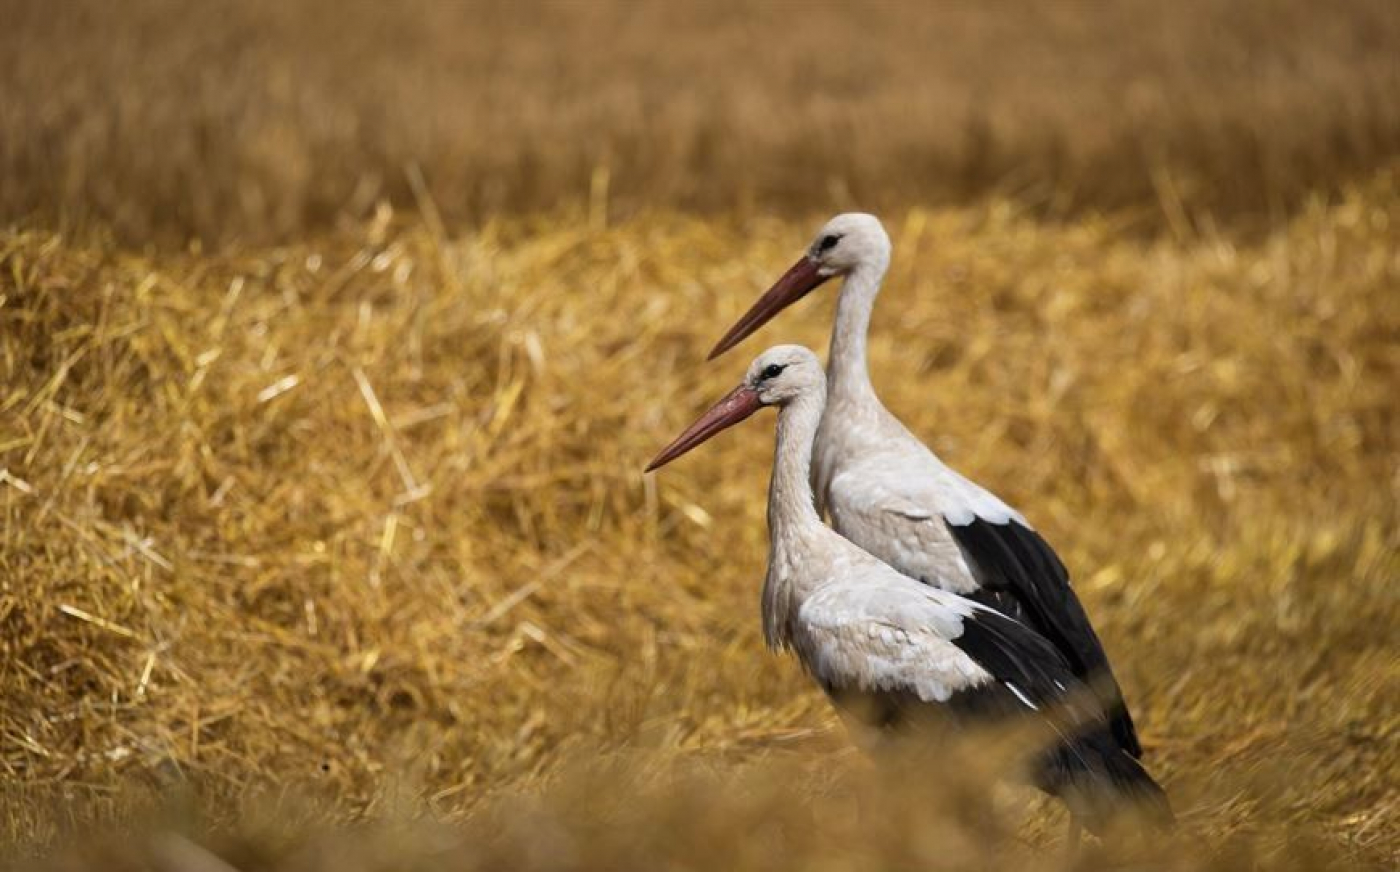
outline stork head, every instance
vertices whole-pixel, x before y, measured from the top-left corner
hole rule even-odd
[[[873,269],[883,272],[888,266],[892,248],[890,240],[880,221],[873,215],[862,213],[845,213],[832,218],[818,233],[806,252],[730,329],[710,353],[709,359],[713,359],[736,345],[781,311],[833,277],[847,275],[859,269]]]
[[[706,412],[654,458],[645,470],[651,472],[701,444],[720,432],[746,419],[765,406],[784,406],[800,397],[811,394],[820,397],[825,396],[825,375],[817,356],[806,347],[795,345],[781,345],[769,349],[753,361],[741,383]]]
[[[762,353],[750,365],[741,387],[746,387],[756,393],[761,406],[783,406],[805,394],[814,392],[821,397],[825,395],[825,373],[816,354],[802,345],[777,345]]]

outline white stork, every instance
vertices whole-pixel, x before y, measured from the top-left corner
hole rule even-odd
[[[1074,732],[1055,726],[1063,740],[1036,761],[1036,786],[1065,799],[1075,817],[1096,831],[1103,816],[1124,802],[1141,803],[1165,824],[1172,816],[1164,793],[1137,761],[1115,744],[1102,710],[1055,647],[1027,627],[989,607],[903,575],[826,526],[817,512],[809,479],[814,442],[826,403],[826,379],[815,355],[804,347],[788,345],[770,349],[753,362],[742,382],[657,455],[646,471],[657,469],[765,406],[778,406],[777,439],[768,506],[771,557],[761,599],[764,633],[770,649],[791,650],[842,711],[881,728],[896,728],[931,708],[959,717],[1031,715],[1048,719],[1060,708],[1074,709]]]
[[[882,405],[872,386],[866,362],[867,335],[872,309],[891,258],[891,242],[879,220],[872,215],[853,213],[836,216],[824,226],[804,256],[727,332],[710,354],[710,360],[727,351],[782,310],[833,277],[844,276],[830,348],[827,407],[816,437],[814,479],[819,511],[828,513],[835,530],[907,576],[989,605],[1029,627],[1054,644],[1069,663],[1075,676],[1090,685],[1110,715],[1113,734],[1121,747],[1134,757],[1142,757],[1139,740],[1102,646],[1058,556],[1020,514],[1000,499],[947,466]]]

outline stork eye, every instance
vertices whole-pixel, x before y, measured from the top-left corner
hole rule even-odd
[[[768,380],[777,377],[784,369],[784,365],[772,364],[763,369],[759,380]]]
[[[841,238],[838,234],[830,234],[825,236],[819,241],[817,249],[819,253],[824,253],[835,247]]]

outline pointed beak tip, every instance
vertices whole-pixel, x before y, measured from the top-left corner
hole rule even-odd
[[[693,423],[678,437],[655,457],[643,472],[648,473],[680,457],[718,433],[749,417],[762,406],[757,393],[747,386],[741,385],[724,397]]]

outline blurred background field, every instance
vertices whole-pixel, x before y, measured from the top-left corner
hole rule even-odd
[[[369,214],[381,197],[405,207],[428,191],[449,222],[604,201],[620,214],[659,207],[759,215],[857,205],[869,211],[957,202],[991,192],[1009,195],[1049,216],[1108,209],[1140,227],[1192,216],[1261,224],[1395,154],[1400,140],[1400,14],[1389,0],[1226,2],[915,3],[744,2],[588,3],[295,2],[188,3],[2,0],[0,36],[0,214],[111,225],[126,239],[289,241],[304,231]]]
[[[970,814],[966,748],[899,778],[870,770],[797,667],[762,650],[756,607],[766,548],[762,506],[772,434],[754,423],[648,479],[644,462],[772,341],[825,345],[833,295],[819,295],[717,364],[699,363],[716,337],[839,207],[879,208],[896,243],[895,263],[873,327],[872,368],[886,402],[951,462],[1019,505],[1061,550],[1105,639],[1183,826],[1175,842],[1093,847],[1078,868],[1387,869],[1400,862],[1400,694],[1396,391],[1400,384],[1400,15],[1391,4],[807,5],[331,5],[6,3],[0,12],[0,417],[0,842],[26,868],[211,870],[217,855],[243,869],[548,868],[1066,868],[1052,806],[987,819]]]

